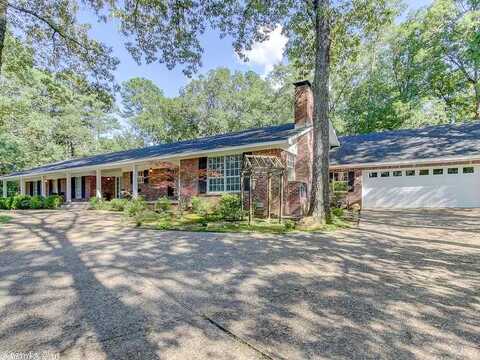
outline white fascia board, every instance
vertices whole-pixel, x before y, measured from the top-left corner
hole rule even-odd
[[[480,156],[465,156],[463,157],[437,158],[426,159],[408,160],[389,162],[363,163],[344,164],[336,165],[330,165],[330,169],[335,169],[358,168],[371,168],[399,166],[420,165],[451,162],[464,162],[466,163],[476,161],[480,161]]]
[[[88,166],[64,169],[28,174],[29,173],[18,175],[0,177],[0,180],[15,180],[21,177],[29,179],[39,177],[43,175],[64,173],[69,172],[69,173],[93,171],[99,168],[104,169],[109,169],[121,166],[126,166],[144,162],[157,161],[166,161],[179,162],[180,160],[195,157],[211,156],[211,154],[223,154],[243,152],[246,150],[251,150],[251,151],[268,149],[277,146],[280,148],[288,148],[289,144],[288,140],[279,140],[270,142],[256,143],[247,145],[227,147],[205,151],[197,151],[187,152],[175,155],[167,155],[155,157],[149,157],[131,160],[107,163],[100,165]]]

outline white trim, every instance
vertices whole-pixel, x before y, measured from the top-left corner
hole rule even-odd
[[[0,180],[7,179],[16,179],[22,176],[25,177],[38,177],[47,174],[57,174],[67,172],[92,171],[98,168],[104,169],[107,168],[112,168],[136,164],[144,162],[157,161],[168,161],[172,162],[195,157],[203,157],[208,156],[213,153],[219,153],[238,152],[242,153],[246,150],[253,151],[265,149],[269,149],[277,145],[281,148],[288,148],[290,142],[288,140],[281,140],[269,142],[257,143],[241,146],[235,146],[227,147],[205,151],[197,151],[187,152],[176,155],[169,155],[153,157],[140,158],[140,159],[106,163],[102,165],[98,165],[82,166],[73,168],[63,169],[34,173],[31,174],[27,173],[19,175],[6,176],[0,177]]]
[[[375,167],[380,167],[403,166],[410,166],[418,164],[426,166],[430,164],[434,165],[436,163],[461,162],[465,162],[467,163],[480,160],[480,157],[476,156],[465,156],[467,157],[443,158],[419,159],[415,160],[408,160],[392,162],[361,163],[346,164],[334,165],[330,165],[330,170],[340,169],[355,168],[365,169]]]
[[[207,157],[207,184],[206,194],[209,195],[218,195],[226,193],[238,193],[241,191],[239,190],[226,190],[227,184],[227,178],[236,178],[236,176],[227,176],[226,174],[227,170],[226,163],[226,157],[231,156],[240,156],[240,172],[241,170],[242,163],[241,165],[242,158],[241,160],[242,153],[232,153],[230,154],[221,155],[217,156],[213,156]],[[223,158],[223,191],[211,191],[209,190],[210,186],[210,177],[208,176],[209,172],[208,161],[211,158],[216,158],[219,157]],[[241,181],[241,176],[239,173],[239,181]],[[241,189],[241,185],[240,183],[240,187]],[[215,179],[215,177],[212,178]]]

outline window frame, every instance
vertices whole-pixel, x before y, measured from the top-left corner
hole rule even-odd
[[[416,171],[415,169],[407,169],[409,170],[405,170],[405,176],[408,177],[412,177],[417,176]]]
[[[462,169],[462,174],[471,175],[475,173],[475,169],[474,166],[463,166]],[[471,171],[466,171],[468,172],[464,171],[467,169],[471,169]]]
[[[392,173],[392,177],[402,177],[403,175],[403,171],[401,170],[393,170]]]
[[[369,178],[378,178],[378,172],[376,171],[371,171],[373,172],[369,172]]]
[[[430,173],[430,169],[420,169],[418,172],[418,176],[428,176],[432,175]],[[421,174],[423,173],[421,172],[427,172],[425,173]]]
[[[432,175],[436,176],[443,175],[444,175],[445,172],[443,168],[433,168],[432,171]]]
[[[241,189],[241,176],[242,158],[242,154],[235,153],[237,154],[231,154],[215,156],[207,157],[207,169],[206,173],[207,181],[207,189],[206,194],[213,194],[211,195],[226,193],[240,193]],[[210,164],[213,159],[221,159],[222,175],[214,177],[210,176],[211,168]],[[211,179],[220,179],[221,177],[223,185],[223,190],[211,190]],[[227,190],[227,179],[234,179],[238,177],[238,190]],[[238,158],[234,161],[238,163],[238,168],[236,167],[227,169],[227,163],[229,163],[233,160],[226,160],[232,157]],[[227,173],[233,169],[233,171],[238,170],[238,175],[228,175]]]
[[[447,168],[447,175],[458,175],[459,173],[459,168],[457,167],[453,167],[451,168]],[[455,170],[454,172],[450,172],[451,169],[452,171]]]

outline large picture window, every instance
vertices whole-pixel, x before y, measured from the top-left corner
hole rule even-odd
[[[229,156],[209,157],[207,164],[208,169],[207,173],[208,183],[208,192],[235,192],[240,191],[240,179],[241,155],[227,155]]]

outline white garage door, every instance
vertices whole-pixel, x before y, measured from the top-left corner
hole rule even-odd
[[[464,165],[454,165],[456,166],[403,169],[391,169],[363,171],[362,192],[363,207],[367,209],[382,208],[437,208],[460,207],[468,208],[475,207],[480,207],[480,166]]]

